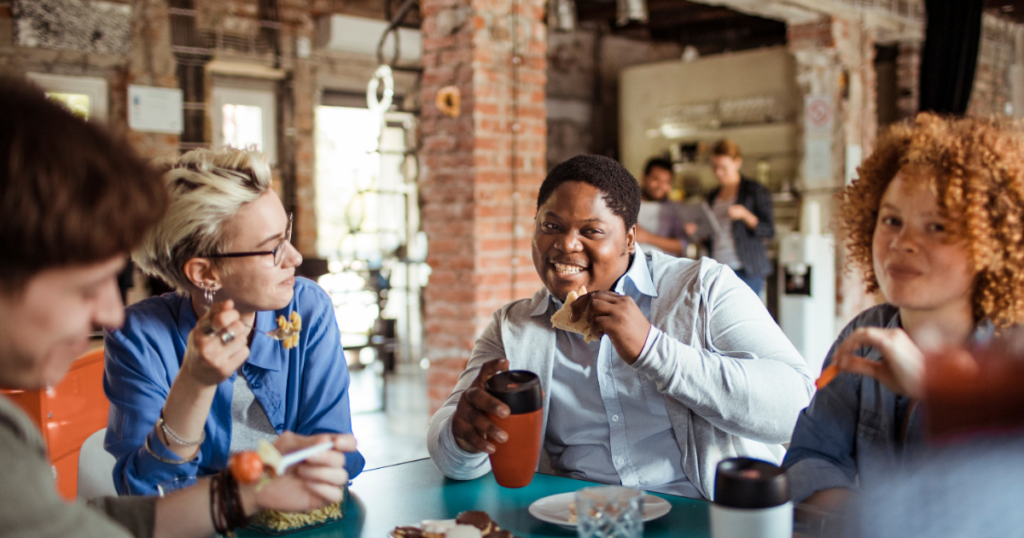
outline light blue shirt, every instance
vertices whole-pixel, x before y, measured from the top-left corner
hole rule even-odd
[[[232,431],[232,402],[236,373],[218,385],[204,429],[206,436],[195,459],[181,464],[163,463],[144,449],[146,439],[154,453],[167,460],[181,460],[158,439],[153,428],[159,418],[171,386],[178,373],[191,329],[198,323],[189,298],[171,293],[141,301],[127,308],[123,328],[106,333],[104,389],[111,404],[104,447],[118,459],[114,469],[114,483],[119,495],[154,495],[158,484],[177,477],[203,476],[226,468]],[[287,350],[278,342],[264,335],[254,334],[249,357],[241,368],[252,391],[278,434],[288,430],[305,435],[324,433],[352,433],[348,391],[349,375],[331,298],[312,281],[296,277],[293,300],[283,310],[256,313],[255,330],[262,333],[277,328],[276,317],[298,311],[303,321],[298,346]],[[354,478],[366,463],[358,452],[346,454],[346,471]]]
[[[688,478],[681,465],[682,456],[669,419],[664,395],[658,391],[656,383],[625,362],[618,354],[607,336],[587,345],[582,335],[556,329],[556,351],[545,445],[554,466],[570,477],[695,498],[704,498]],[[650,320],[651,302],[657,294],[644,254],[638,249],[626,273],[616,284],[613,291],[632,298],[646,318]],[[532,316],[550,316],[563,304],[549,294],[549,300],[539,303]],[[664,332],[651,330],[637,363],[641,362]]]

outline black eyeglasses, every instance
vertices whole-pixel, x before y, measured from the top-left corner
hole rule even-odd
[[[276,245],[274,249],[270,251],[260,251],[232,253],[212,254],[204,257],[211,258],[231,258],[269,255],[273,255],[273,261],[275,266],[280,264],[283,260],[286,245],[290,242],[292,235],[293,216],[290,212],[288,216],[288,224],[284,239]]]

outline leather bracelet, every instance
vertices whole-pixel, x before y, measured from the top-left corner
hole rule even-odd
[[[222,535],[228,532],[223,520],[223,515],[222,510],[219,510],[220,494],[218,486],[219,479],[219,475],[215,475],[211,477],[209,490],[210,504],[210,513],[211,519],[214,529],[217,534]]]
[[[177,465],[182,465],[187,464],[192,462],[195,458],[191,460],[174,460],[163,457],[157,454],[151,449],[148,435],[145,439],[144,444],[145,449],[148,454],[159,461],[166,464]]]
[[[179,445],[184,446],[197,446],[202,444],[206,440],[205,427],[199,439],[195,441],[187,441],[178,436],[166,423],[162,416],[157,421],[156,426],[162,430],[167,438]]]
[[[224,484],[226,503],[228,507],[227,514],[227,521],[231,530],[246,527],[247,521],[242,503],[238,484],[233,475],[226,469],[222,473],[222,483]]]

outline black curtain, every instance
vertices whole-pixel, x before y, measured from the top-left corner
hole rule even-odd
[[[925,45],[922,53],[920,79],[920,110],[948,114],[963,115],[967,109],[975,74],[982,24],[983,0],[926,0],[927,23]]]

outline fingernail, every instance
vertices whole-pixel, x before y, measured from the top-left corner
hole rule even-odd
[[[492,445],[488,444],[485,448],[485,452],[489,454],[493,454],[495,452],[496,448]]]
[[[508,435],[504,432],[500,432],[494,436],[497,441],[503,443],[507,441],[508,439]]]

